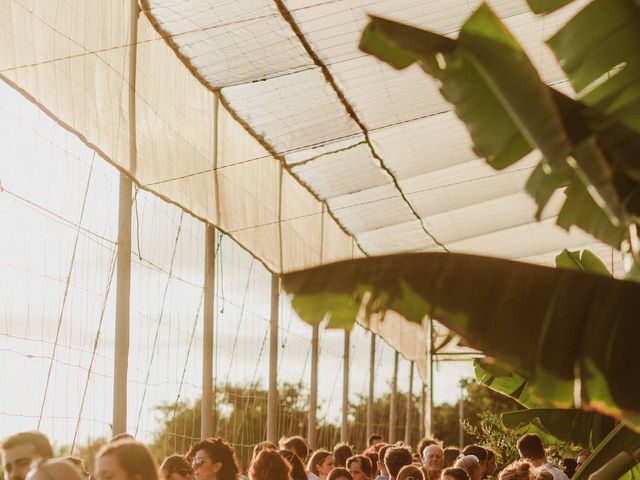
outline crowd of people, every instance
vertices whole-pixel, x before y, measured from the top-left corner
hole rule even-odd
[[[256,444],[250,465],[246,472],[242,472],[233,447],[222,438],[211,438],[194,443],[186,453],[170,455],[159,466],[149,448],[128,434],[117,435],[101,448],[95,457],[95,472],[88,472],[82,459],[75,457],[55,458],[49,440],[41,432],[21,432],[6,439],[0,446],[5,480],[450,480],[479,480],[496,478],[500,480],[568,480],[570,476],[547,460],[544,447],[540,438],[534,434],[523,435],[516,443],[520,458],[509,464],[496,474],[496,455],[492,450],[476,444],[467,446],[461,450],[455,447],[444,448],[436,439],[423,438],[414,449],[403,443],[387,444],[380,435],[372,435],[368,441],[368,447],[361,453],[357,453],[347,443],[339,443],[331,451],[320,448],[312,452],[305,438],[298,436],[280,439],[279,445],[266,441]],[[589,452],[582,452],[576,462],[584,461]]]

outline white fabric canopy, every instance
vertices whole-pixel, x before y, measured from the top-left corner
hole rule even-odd
[[[398,72],[358,50],[358,40],[370,13],[453,36],[479,2],[475,0],[242,0],[218,2],[207,0],[142,0],[142,15],[132,15],[132,2],[121,0],[0,0],[0,77],[11,84],[141,185],[228,233],[274,272],[283,273],[344,259],[397,252],[447,250],[491,255],[550,265],[561,248],[590,248],[617,271],[621,270],[619,256],[577,228],[567,232],[555,226],[561,192],[548,206],[541,222],[534,221],[534,203],[522,190],[539,154],[504,171],[494,171],[472,153],[468,133],[439,94],[435,84],[417,67]],[[524,0],[492,0],[490,4],[522,43],[545,81],[567,89],[563,74],[543,42],[585,3],[578,1],[548,17],[534,17]]]

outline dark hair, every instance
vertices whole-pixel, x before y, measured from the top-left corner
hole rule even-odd
[[[422,459],[422,455],[425,448],[430,445],[436,445],[441,446],[441,444],[437,439],[430,437],[426,436],[428,437],[424,437],[418,442],[417,447],[418,453]]]
[[[291,480],[291,466],[277,451],[269,449],[264,449],[254,458],[249,468],[248,475],[250,480]]]
[[[537,471],[537,473],[534,473],[534,476],[535,480],[553,480],[554,478],[552,474],[546,469],[543,468]]]
[[[355,455],[346,460],[346,464],[347,470],[352,464],[357,463],[365,475],[369,478],[373,478],[374,471],[370,459],[365,455]]]
[[[216,475],[217,480],[238,480],[240,469],[235,452],[232,446],[223,439],[218,437],[212,437],[192,445],[186,455],[186,459],[190,462],[198,451],[204,450],[209,458],[215,462],[219,462],[223,465]]]
[[[2,449],[7,450],[16,446],[25,444],[29,444],[33,446],[36,452],[37,456],[41,457],[45,460],[53,457],[53,450],[47,437],[43,433],[36,431],[30,431],[28,432],[21,432],[10,436],[2,442]]]
[[[537,434],[525,434],[518,439],[517,444],[517,448],[521,456],[521,457],[529,459],[537,459],[545,457],[545,453],[544,448],[542,442],[540,438]]]
[[[193,473],[193,470],[189,464],[182,455],[175,454],[166,458],[163,462],[160,467],[160,473],[165,479],[169,478],[172,473],[177,473],[184,477],[189,474]]]
[[[363,455],[367,457],[369,460],[371,464],[374,475],[377,473],[378,469],[377,463],[379,458],[377,451],[376,451],[375,447],[371,447],[367,448],[363,453]]]
[[[411,464],[413,460],[411,452],[407,447],[397,447],[393,446],[387,450],[384,456],[384,463],[389,474],[389,476],[395,478],[403,466]]]
[[[476,444],[465,446],[461,452],[464,455],[473,455],[477,458],[480,463],[486,462],[488,455],[488,450],[481,446]]]
[[[278,450],[278,446],[276,446],[273,442],[267,441],[263,441],[256,444],[253,449],[252,458],[255,458],[258,454],[259,453],[264,450],[273,450],[277,451]]]
[[[287,438],[282,438],[279,443],[280,443],[280,448],[288,449],[292,449],[298,456],[303,463],[306,462],[308,456],[310,448],[308,443],[303,437],[299,436],[294,436]]]
[[[319,474],[317,469],[317,465],[322,464],[327,457],[333,454],[327,450],[323,449],[319,449],[315,451],[310,457],[307,465],[307,469],[315,475],[318,476]]]
[[[336,467],[345,467],[347,460],[354,455],[353,449],[348,443],[340,442],[334,446],[333,453]]]
[[[455,461],[460,454],[460,450],[456,447],[446,447],[443,451],[444,467],[452,467]]]
[[[421,468],[415,465],[411,464],[412,465],[406,465],[401,468],[397,475],[397,480],[425,480],[425,476]]]
[[[499,473],[498,478],[500,480],[530,480],[533,476],[533,467],[531,463],[525,460],[516,460],[507,466]]]
[[[443,470],[441,475],[441,479],[444,480],[444,475],[450,476],[456,480],[469,480],[469,476],[466,470],[460,468],[448,467]]]
[[[371,446],[375,444],[376,443],[380,443],[378,442],[383,441],[383,437],[381,435],[377,434],[374,433],[368,437],[368,445]]]
[[[109,455],[116,457],[119,465],[127,474],[130,479],[137,475],[143,480],[158,480],[158,467],[156,461],[148,447],[141,443],[131,439],[125,439],[105,444],[98,452],[97,459]]]
[[[304,465],[298,456],[293,451],[282,449],[277,452],[287,461],[288,461],[292,468],[291,472],[291,476],[293,480],[307,480],[308,478]]]
[[[337,480],[341,477],[345,477],[349,480],[353,480],[352,476],[351,475],[347,469],[341,467],[337,467],[337,468],[332,469],[330,473],[328,475],[326,480]]]
[[[388,444],[384,444],[378,451],[378,462],[384,464],[384,458],[388,449],[392,446]]]

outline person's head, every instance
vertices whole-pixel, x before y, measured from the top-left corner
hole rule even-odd
[[[410,465],[406,465],[401,468],[397,475],[396,480],[426,480],[423,471],[416,465],[412,464]]]
[[[426,436],[428,437],[424,437],[418,442],[417,446],[417,450],[420,455],[423,453],[425,448],[430,445],[440,445],[440,442],[434,438],[430,437]]]
[[[149,449],[141,443],[130,439],[126,439],[108,443],[100,449],[96,457],[96,480],[158,480],[158,467],[155,459]]]
[[[382,475],[388,477],[389,475],[386,467],[384,463],[384,458],[388,449],[392,447],[388,444],[384,444],[378,451],[378,461],[377,463],[378,469]]]
[[[252,460],[256,458],[257,456],[261,451],[269,449],[270,450],[278,450],[278,448],[273,442],[267,441],[263,441],[258,443],[254,446],[252,456]]]
[[[353,479],[354,480],[371,480],[374,473],[372,465],[370,460],[367,456],[363,455],[356,455],[349,458],[346,462],[346,466]]]
[[[443,469],[441,476],[441,480],[470,480],[467,471],[461,468],[450,467]]]
[[[58,458],[60,459],[51,459],[43,462],[29,472],[26,477],[27,480],[83,480],[82,474],[75,464],[64,459]]]
[[[442,448],[437,444],[430,444],[424,448],[422,454],[422,458],[423,464],[425,468],[428,472],[437,472],[441,471],[444,467],[444,452]]]
[[[65,460],[73,464],[80,473],[82,477],[86,480],[91,479],[91,474],[88,470],[83,459],[73,456],[68,456],[63,458]]]
[[[121,440],[135,440],[134,436],[128,433],[125,432],[114,435],[109,441],[109,443],[115,442]]]
[[[381,435],[377,434],[373,433],[375,434],[370,435],[368,439],[368,446],[372,446],[377,444],[383,442],[383,438]]]
[[[166,458],[160,466],[160,470],[163,480],[193,480],[193,470],[183,456],[175,454]]]
[[[518,439],[517,444],[517,449],[521,458],[532,461],[540,460],[545,458],[545,451],[540,437],[536,434],[525,434]]]
[[[278,451],[283,458],[290,464],[292,469],[291,474],[292,480],[307,480],[308,478],[304,465],[298,456],[293,452],[289,450],[282,449]]]
[[[498,480],[533,480],[533,465],[529,461],[523,460],[516,460],[502,469],[498,476]]]
[[[398,447],[392,446],[385,452],[384,461],[385,466],[390,478],[395,479],[403,466],[411,464],[413,459],[411,452],[407,447]]]
[[[487,458],[486,463],[485,476],[490,476],[494,474],[496,469],[496,456],[494,451],[485,447],[484,447],[487,452]]]
[[[269,449],[265,449],[260,452],[253,460],[249,468],[248,474],[249,480],[291,480],[291,465],[280,455],[278,451]]]
[[[460,454],[460,449],[456,447],[446,447],[443,451],[443,462],[445,468],[452,467],[455,461]]]
[[[317,476],[326,476],[334,467],[334,458],[331,452],[324,449],[318,449],[310,456],[307,467],[308,470]]]
[[[371,464],[373,473],[372,476],[376,476],[379,469],[378,462],[379,457],[378,456],[378,450],[375,445],[366,449],[363,453],[369,460]],[[378,444],[381,445],[383,444]]]
[[[577,459],[576,460],[576,470],[579,469],[589,456],[592,453],[588,450],[582,450],[578,455]]]
[[[226,441],[218,437],[213,437],[193,444],[186,455],[186,459],[190,462],[193,469],[196,480],[238,480],[240,470],[235,451]]]
[[[552,474],[547,470],[543,468],[538,470],[538,471],[534,473],[534,479],[537,480],[554,480],[554,478]]]
[[[466,471],[468,475],[470,480],[481,480],[483,472],[480,462],[475,455],[464,455],[459,457],[454,464],[454,468],[461,468]]]
[[[327,480],[353,480],[352,476],[346,468],[338,467],[332,470],[327,476]]]
[[[462,455],[471,455],[475,456],[478,460],[480,464],[481,472],[481,477],[485,475],[486,469],[486,465],[488,457],[488,450],[481,446],[476,444],[465,446],[461,452]]]
[[[353,450],[351,446],[346,443],[340,442],[334,446],[333,453],[336,468],[337,467],[345,467],[347,459],[353,456]]]
[[[15,434],[9,437],[2,442],[2,466],[6,476],[7,480],[24,480],[30,468],[32,461],[38,459],[47,460],[53,457],[53,452],[49,441],[45,435],[36,431],[30,432],[23,432]]]
[[[282,438],[279,443],[281,449],[290,450],[297,454],[301,461],[304,463],[307,461],[309,454],[310,447],[307,441],[303,437],[299,436],[295,436],[287,438]]]

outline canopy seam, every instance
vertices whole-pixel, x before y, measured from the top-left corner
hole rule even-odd
[[[294,33],[312,60],[320,69],[326,81],[333,90],[339,101],[345,109],[350,118],[356,123],[363,133],[372,155],[377,161],[379,166],[389,177],[400,196],[412,213],[419,221],[422,229],[426,235],[445,251],[449,252],[448,248],[435,237],[427,228],[423,220],[418,213],[405,194],[396,176],[386,164],[382,158],[375,149],[369,137],[369,131],[357,114],[336,81],[332,74],[313,49],[301,30],[293,16],[286,6],[283,0],[274,0],[277,7],[285,21],[289,24]]]

